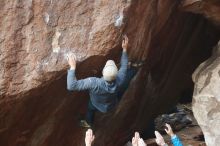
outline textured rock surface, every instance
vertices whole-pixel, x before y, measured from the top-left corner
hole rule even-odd
[[[207,18],[213,22],[217,25],[220,26],[220,14],[219,16],[220,10],[220,1],[218,0],[210,0],[212,1],[208,0],[184,0],[182,1],[182,5],[181,7],[186,11],[187,11],[204,15]]]
[[[0,60],[1,64],[0,77],[0,93],[1,97],[0,102],[6,97],[13,96],[17,98],[33,89],[46,84],[60,76],[60,72],[66,70],[66,62],[65,57],[66,53],[71,52],[77,54],[77,59],[81,61],[93,55],[104,55],[111,49],[118,45],[121,32],[123,28],[120,24],[116,27],[114,26],[116,21],[120,15],[124,15],[124,9],[129,6],[129,2],[117,1],[104,1],[100,0],[96,1],[92,0],[65,0],[61,1],[57,0],[33,0],[2,1],[0,7],[0,33],[0,43],[1,53]]]
[[[147,128],[148,121],[157,114],[162,112],[176,103],[182,90],[193,86],[191,75],[194,69],[211,54],[210,50],[216,43],[219,37],[219,32],[202,16],[184,12],[179,10],[180,1],[166,0],[126,0],[44,0],[18,0],[14,1],[7,0],[0,2],[0,96],[0,145],[7,146],[78,146],[83,145],[84,130],[78,126],[79,113],[85,113],[88,95],[84,93],[70,93],[66,91],[66,71],[67,67],[65,56],[67,52],[75,52],[80,62],[77,66],[77,77],[98,76],[107,58],[119,59],[121,38],[122,33],[127,33],[130,39],[129,60],[145,60],[145,66],[141,69],[124,96],[116,111],[105,115],[97,114],[95,129],[96,139],[95,146],[120,146],[127,142],[135,130],[142,132]]]
[[[196,70],[193,75],[193,79],[195,83],[194,93],[193,98],[193,111],[196,118],[204,133],[206,142],[208,146],[215,146],[219,144],[220,142],[220,131],[219,133],[220,125],[220,72],[220,40],[218,44],[213,50],[213,54],[212,57],[207,60],[200,65]]]

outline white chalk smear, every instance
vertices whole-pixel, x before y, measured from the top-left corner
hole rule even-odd
[[[117,27],[121,27],[123,23],[123,17],[124,19],[123,12],[122,10],[116,18],[115,25]]]
[[[47,13],[45,13],[44,16],[44,20],[46,24],[48,24],[50,17],[51,16]]]
[[[74,52],[70,52],[65,54],[65,58],[68,60],[70,58],[75,58],[73,59],[77,61],[76,54],[72,53]]]
[[[30,8],[31,8],[33,3],[32,0],[29,0],[26,4],[27,7]]]
[[[81,61],[84,60],[86,56],[85,52],[80,52],[76,50],[78,49],[74,49],[73,48],[69,49],[63,49],[61,50],[65,50],[67,51],[63,52],[64,58],[67,59],[68,59],[68,55],[69,56],[75,57],[73,58],[77,61]]]
[[[60,50],[59,42],[59,38],[61,35],[62,34],[58,31],[57,30],[53,38],[52,45],[53,51],[54,53],[58,53]]]

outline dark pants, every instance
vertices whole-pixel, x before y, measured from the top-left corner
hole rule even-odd
[[[134,68],[132,67],[128,69],[127,72],[126,78],[119,91],[117,97],[118,95],[118,100],[120,101],[123,95],[129,86],[131,79],[135,76],[137,72],[137,68]],[[93,125],[93,124],[95,113],[97,111],[99,110],[95,108],[97,107],[94,107],[91,101],[92,100],[89,100],[88,105],[88,107],[86,117],[86,122],[87,120],[88,124]]]
[[[87,112],[86,115],[86,121],[87,121],[89,125],[93,125],[93,124],[95,113],[97,111],[99,110],[95,108],[97,107],[94,107],[90,99],[89,99]]]

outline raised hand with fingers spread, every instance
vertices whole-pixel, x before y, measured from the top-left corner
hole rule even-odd
[[[90,129],[89,128],[86,132],[85,141],[86,146],[91,146],[93,141],[94,141],[95,137],[93,134],[93,131]]]
[[[132,146],[147,146],[142,138],[140,138],[140,134],[137,132],[135,132],[135,135],[132,139]]]
[[[135,135],[132,139],[132,146],[138,146],[138,141],[140,137],[139,133],[137,132],[135,132]]]
[[[138,141],[138,146],[147,146],[143,139],[141,137]]]
[[[70,53],[68,54],[67,55],[67,60],[70,67],[70,69],[74,69],[75,71],[76,67],[76,59],[74,55]]]
[[[123,52],[126,52],[128,47],[128,42],[129,40],[127,36],[125,35],[124,34],[122,44]]]
[[[172,136],[170,137],[174,136],[173,130],[172,129],[170,125],[166,123],[165,126],[168,128],[164,130],[166,131],[166,133],[170,136]]]
[[[164,140],[164,139],[161,134],[157,131],[155,131],[156,140],[155,138],[156,143],[160,146],[167,146],[167,145]]]
[[[166,123],[165,126],[168,128],[164,130],[166,131],[166,132],[171,138],[172,144],[175,146],[183,146],[182,142],[181,141],[177,135],[175,135],[170,125]]]

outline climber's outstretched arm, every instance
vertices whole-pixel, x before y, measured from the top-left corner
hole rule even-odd
[[[121,64],[117,77],[119,81],[120,86],[122,84],[123,84],[124,81],[126,77],[128,62],[127,47],[128,49],[128,41],[129,41],[127,36],[125,35],[122,42],[122,46],[123,50],[121,58]]]
[[[96,78],[92,77],[80,80],[77,80],[75,76],[76,62],[76,60],[74,56],[70,54],[67,57],[69,65],[70,65],[70,69],[68,70],[67,77],[67,89],[70,91],[78,90],[76,91],[88,90],[94,88],[95,88],[96,82]]]

